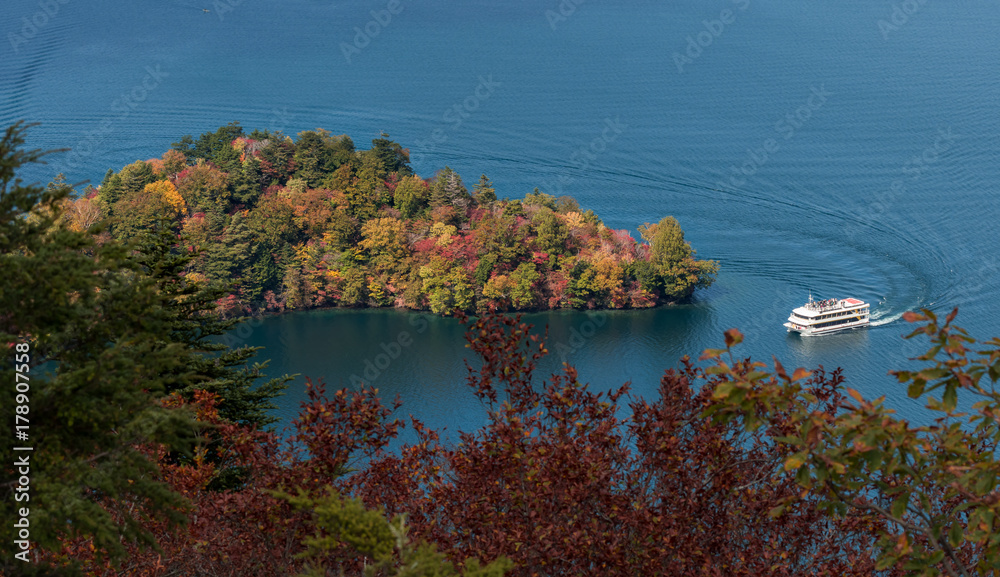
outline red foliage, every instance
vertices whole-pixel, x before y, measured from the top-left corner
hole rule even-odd
[[[739,424],[716,424],[702,415],[722,377],[708,375],[684,357],[680,368],[666,371],[656,400],[634,399],[623,412],[628,384],[604,393],[591,392],[570,366],[541,386],[534,380],[535,363],[547,352],[543,341],[518,319],[489,313],[471,323],[466,340],[481,362],[469,371],[468,383],[487,411],[485,427],[462,435],[459,444],[441,444],[438,433],[413,420],[417,441],[392,454],[386,451],[402,425],[389,417],[399,405],[384,407],[374,389],[340,390],[327,397],[322,385],[306,385],[308,395],[288,443],[275,434],[250,430],[220,421],[211,395],[199,394],[192,406],[213,431],[194,458],[179,460],[154,447],[164,480],[191,500],[188,524],[177,532],[150,518],[145,521],[163,548],[163,554],[134,548],[120,574],[143,576],[186,575],[287,575],[301,570],[302,538],[315,532],[306,514],[292,509],[274,490],[322,496],[330,486],[394,515],[406,513],[412,537],[433,542],[452,559],[509,557],[517,564],[511,575],[696,575],[708,577],[774,575],[866,576],[875,574],[870,553],[877,520],[857,516],[835,521],[819,512],[810,500],[801,500],[774,519],[767,513],[783,498],[800,490],[781,466],[789,450],[770,439],[783,433],[779,425],[767,435],[750,435]],[[359,575],[365,560],[345,544],[324,559],[334,574]],[[817,410],[830,411],[842,400],[831,392],[840,372],[827,376],[820,369],[808,382],[822,402]],[[93,574],[111,574],[95,564],[85,542],[72,542],[63,553],[82,561]],[[225,470],[243,477],[225,490],[213,490],[210,486]],[[737,363],[738,372],[749,372],[750,362]]]
[[[774,519],[767,514],[782,498],[799,490],[781,467],[786,450],[731,425],[717,425],[700,416],[718,382],[684,359],[681,369],[667,371],[661,382],[660,398],[652,403],[640,399],[630,403],[632,418],[622,421],[618,403],[628,392],[627,385],[606,393],[592,393],[570,366],[539,390],[532,380],[535,363],[545,352],[544,344],[519,319],[488,314],[470,326],[469,346],[483,360],[479,370],[470,369],[469,384],[487,410],[488,424],[478,432],[462,434],[459,445],[442,447],[435,432],[414,423],[420,442],[372,463],[356,480],[357,492],[372,506],[383,506],[389,514],[406,512],[416,535],[434,542],[456,560],[470,556],[488,560],[504,555],[515,561],[514,575],[651,575],[655,574],[725,576],[872,575],[874,566],[868,552],[873,541],[872,520],[852,518],[835,523],[806,502]],[[827,379],[821,374],[811,384],[826,389],[841,378],[836,374]]]

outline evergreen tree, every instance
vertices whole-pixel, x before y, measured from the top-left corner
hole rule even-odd
[[[460,175],[447,166],[437,174],[431,189],[431,207],[436,208],[442,206],[453,206],[460,210],[465,210],[469,205],[472,198],[463,184]]]
[[[193,436],[195,424],[186,412],[166,409],[159,401],[167,390],[191,386],[198,377],[183,346],[172,339],[171,320],[153,281],[143,276],[122,246],[112,242],[97,246],[90,234],[71,230],[61,219],[60,203],[67,198],[67,189],[24,186],[14,173],[25,164],[39,161],[43,153],[22,150],[25,126],[19,123],[7,129],[0,143],[0,312],[0,379],[9,386],[0,387],[0,412],[12,431],[18,414],[25,434],[16,444],[2,442],[0,449],[5,475],[0,510],[5,520],[19,519],[18,508],[28,508],[31,546],[49,550],[59,549],[61,537],[89,537],[98,550],[122,556],[126,540],[152,545],[154,538],[138,521],[147,514],[179,522],[183,499],[157,480],[156,467],[138,447],[154,442],[181,449]],[[0,567],[6,575],[22,573],[27,565],[15,558],[17,530],[11,520],[0,527]],[[14,500],[18,484],[13,463],[20,459],[30,470],[30,485],[21,489],[31,501]],[[13,446],[32,446],[32,451],[13,451]]]
[[[189,266],[193,257],[190,253],[176,251],[175,237],[168,227],[162,226],[143,238],[136,256],[143,274],[154,281],[164,303],[170,342],[181,344],[187,355],[186,369],[196,376],[184,387],[172,387],[169,392],[179,391],[189,398],[195,390],[205,390],[220,395],[219,415],[232,422],[263,427],[277,421],[267,413],[275,407],[271,401],[282,393],[291,377],[285,376],[258,383],[268,362],[248,364],[262,348],[245,346],[230,348],[226,338],[247,318],[223,319],[214,313],[216,303],[231,290],[225,283],[196,284],[185,281],[182,274]],[[236,215],[227,230],[226,236],[231,239],[225,246],[229,258],[235,261],[234,271],[245,264],[246,256],[239,253],[250,243],[250,233],[242,219]]]
[[[387,174],[395,172],[402,176],[409,176],[413,174],[412,168],[409,163],[409,153],[403,149],[401,145],[389,139],[389,135],[384,132],[380,134],[380,138],[372,140],[372,148],[368,153],[378,159],[385,169]]]
[[[204,263],[202,267],[202,272],[211,279],[221,284],[233,284],[235,290],[240,284],[239,279],[248,263],[252,251],[253,237],[251,232],[242,216],[238,214],[233,216],[219,241],[211,244],[204,256]]]
[[[263,191],[263,176],[259,160],[250,156],[241,164],[240,168],[230,175],[230,184],[232,188],[232,197],[234,202],[246,205],[250,207],[254,206],[261,195]]]
[[[190,135],[186,135],[178,142],[173,144],[173,149],[182,152],[190,160],[201,158],[221,166],[215,156],[227,148],[231,148],[232,140],[245,135],[239,122],[231,122],[225,126],[219,128],[214,132],[207,132],[202,134],[196,142]],[[219,160],[226,161],[225,157]]]
[[[482,174],[479,181],[474,187],[474,197],[477,203],[482,206],[488,206],[497,200],[496,194],[492,184],[485,174]]]

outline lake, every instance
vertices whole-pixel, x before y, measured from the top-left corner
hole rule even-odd
[[[700,256],[721,262],[719,281],[689,304],[650,311],[534,314],[527,321],[550,328],[553,356],[544,368],[555,371],[563,360],[577,365],[582,379],[603,390],[630,380],[637,394],[654,394],[660,374],[684,356],[722,345],[722,331],[737,326],[748,336],[741,352],[768,363],[774,354],[787,366],[843,367],[848,384],[918,420],[922,413],[886,372],[906,366],[924,343],[903,341],[903,312],[924,307],[943,313],[960,307],[959,323],[981,338],[1000,334],[1000,186],[1000,47],[997,3],[966,0],[795,2],[790,0],[654,1],[445,1],[195,0],[136,3],[8,0],[3,7],[5,43],[0,49],[0,121],[26,119],[42,123],[29,134],[33,148],[73,147],[25,173],[29,180],[47,181],[61,171],[72,181],[100,182],[106,169],[160,155],[184,134],[199,134],[231,121],[292,134],[317,127],[351,135],[361,148],[383,131],[411,150],[415,170],[425,177],[448,164],[470,184],[483,172],[493,179],[499,196],[521,197],[536,186],[553,195],[570,194],[614,228],[630,229],[673,214]],[[296,372],[343,386],[367,370],[384,396],[402,396],[404,412],[451,431],[481,423],[479,406],[466,389],[462,329],[457,321],[395,311],[317,311],[266,318],[244,342],[266,346],[272,373]],[[811,294],[817,298],[856,296],[873,304],[872,328],[813,339],[787,334],[780,323]],[[280,415],[287,420],[303,396],[300,378],[282,401]],[[404,332],[413,339],[391,360],[389,354]]]

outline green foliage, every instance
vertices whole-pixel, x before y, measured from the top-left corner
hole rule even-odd
[[[590,308],[591,301],[597,296],[599,289],[596,285],[596,272],[590,264],[583,261],[577,261],[574,265],[570,272],[570,277],[567,288],[568,300],[571,307],[581,309],[586,308]]]
[[[228,209],[230,200],[229,175],[211,164],[200,159],[197,164],[188,168],[180,174],[177,180],[177,189],[192,211],[200,210],[205,211],[216,209],[224,210]]]
[[[163,303],[165,322],[170,341],[181,345],[186,362],[182,370],[193,375],[188,384],[167,387],[167,392],[177,392],[191,400],[195,391],[202,390],[219,395],[218,413],[225,421],[264,428],[278,420],[269,414],[275,407],[272,400],[282,393],[291,377],[287,376],[262,381],[267,362],[249,364],[263,347],[238,346],[234,348],[233,332],[249,319],[223,319],[214,313],[217,302],[230,291],[226,283],[192,283],[185,280],[182,273],[191,263],[194,255],[174,249],[174,234],[165,226],[140,238],[135,257],[141,274],[152,281]],[[247,236],[246,228],[238,215],[226,232],[236,239]],[[229,258],[238,259],[244,246],[235,239],[229,247],[234,249]]]
[[[389,135],[383,132],[378,139],[372,140],[372,148],[364,154],[376,157],[385,170],[385,176],[391,173],[396,173],[402,176],[409,176],[413,174],[412,170],[409,164],[409,154],[397,143],[388,139]]]
[[[482,174],[479,181],[474,186],[474,196],[476,203],[482,206],[488,206],[497,200],[496,194],[491,182],[484,173]]]
[[[273,193],[261,199],[258,204],[248,215],[247,224],[258,240],[271,252],[277,252],[296,240],[301,232],[295,221],[293,208],[288,201]]]
[[[639,229],[644,240],[651,244],[651,262],[662,271],[668,270],[680,263],[685,259],[691,257],[692,250],[689,244],[684,240],[683,232],[675,217],[666,217],[654,225],[647,224]]]
[[[146,185],[155,182],[157,178],[149,164],[144,161],[137,161],[124,167],[117,173],[113,173],[109,170],[99,190],[98,198],[106,217],[114,216],[117,204],[122,199],[128,197],[133,198],[141,193]]]
[[[343,276],[343,282],[341,290],[340,304],[344,306],[360,306],[366,304],[368,293],[368,282],[365,273],[360,269],[353,267],[342,270]]]
[[[531,308],[537,303],[537,291],[535,284],[541,279],[541,275],[536,269],[534,264],[528,263],[521,263],[517,268],[510,276],[513,285],[511,289],[511,300],[514,305],[519,308]]]
[[[430,192],[424,181],[417,176],[413,176],[403,178],[396,187],[394,191],[394,205],[396,209],[400,211],[402,216],[407,219],[415,217],[428,207],[430,196]]]
[[[233,285],[235,289],[239,286],[236,280],[242,276],[249,263],[254,243],[252,234],[243,217],[237,214],[231,220],[219,240],[210,243],[202,258],[200,269],[209,279],[223,285]]]
[[[925,309],[922,314],[906,313],[906,321],[927,323],[906,337],[928,336],[932,348],[916,359],[929,364],[921,370],[892,372],[912,399],[923,399],[929,412],[939,417],[919,427],[897,417],[884,404],[884,398],[869,400],[850,388],[836,413],[813,410],[819,393],[803,384],[812,372],[799,368],[790,377],[777,360],[772,375],[758,362],[753,373],[738,377],[724,358],[725,350],[707,350],[704,356],[717,360],[713,371],[729,381],[715,391],[719,404],[709,412],[718,422],[742,419],[752,431],[778,424],[783,436],[774,439],[788,448],[783,468],[794,473],[804,495],[818,495],[827,514],[837,519],[854,510],[876,515],[888,522],[879,542],[879,568],[899,567],[905,575],[917,576],[994,574],[1000,567],[1000,502],[995,498],[1000,465],[996,449],[1000,436],[1000,395],[996,387],[1000,378],[1000,339],[978,342],[954,324],[957,308],[942,323],[933,312]],[[735,330],[726,335],[727,351],[743,339]],[[967,410],[959,410],[959,394],[976,400]],[[793,496],[771,513],[777,516],[797,499]]]
[[[244,135],[243,130],[239,122],[231,122],[225,126],[220,127],[214,132],[205,132],[195,142],[190,135],[186,135],[178,142],[173,144],[173,149],[182,152],[190,162],[200,158],[222,167],[227,161],[231,161],[232,157],[229,153],[232,149],[231,144],[233,140]]]
[[[672,217],[666,217],[656,224],[647,224],[639,228],[642,237],[650,243],[650,260],[660,278],[652,281],[647,278],[645,286],[660,286],[666,296],[671,299],[681,299],[689,297],[696,287],[705,287],[711,284],[718,269],[718,264],[712,261],[695,261],[693,257],[694,253],[689,243],[684,240],[683,232],[677,220]]]
[[[569,232],[568,228],[555,214],[550,208],[544,207],[536,213],[532,220],[536,234],[536,245],[545,252],[551,254],[560,254],[565,252],[566,241],[569,237]]]
[[[448,314],[456,308],[463,311],[473,310],[475,294],[471,280],[462,268],[440,257],[435,257],[427,264],[420,268],[419,273],[422,280],[423,289],[427,296],[430,309],[437,314]]]
[[[460,175],[447,166],[436,175],[431,188],[431,207],[435,208],[445,206],[451,206],[462,212],[470,206],[472,198],[463,184]]]
[[[553,196],[542,192],[536,187],[532,192],[527,194],[522,202],[525,205],[541,207],[554,211],[557,209],[556,202],[556,198]]]
[[[116,239],[134,239],[164,216],[178,218],[188,250],[200,251],[185,272],[194,280],[228,283],[232,292],[220,305],[219,314],[237,315],[264,302],[269,310],[323,306],[404,306],[445,312],[500,306],[527,309],[560,307],[599,308],[647,307],[683,299],[714,281],[718,263],[697,260],[672,217],[641,229],[652,247],[639,246],[627,232],[607,230],[592,210],[582,211],[572,196],[554,197],[536,189],[522,200],[496,200],[496,189],[483,173],[470,194],[456,172],[447,166],[428,182],[411,173],[407,151],[383,134],[365,151],[355,151],[352,139],[320,129],[300,133],[294,142],[280,133],[256,130],[247,137],[235,122],[195,139],[186,136],[159,160],[131,165],[107,176],[97,202],[70,204],[73,225],[83,229],[99,219],[100,206]],[[156,191],[143,189],[146,182],[158,178]]]
[[[230,174],[230,184],[232,192],[232,197],[235,202],[246,205],[253,206],[261,195],[263,191],[263,176],[260,165],[260,161],[253,157],[250,157],[241,163],[239,169],[235,172]]]
[[[318,129],[299,133],[295,148],[294,160],[296,168],[295,177],[304,179],[308,182],[310,187],[316,188],[322,186],[327,175],[335,171],[343,164],[355,161],[354,146],[350,138],[345,135],[333,136],[326,130]]]
[[[561,214],[566,214],[572,212],[580,212],[581,210],[578,202],[573,197],[566,195],[557,198],[555,205],[555,211]]]
[[[308,550],[301,556],[314,559],[323,557],[345,545],[373,562],[365,568],[364,574],[369,577],[502,577],[511,567],[510,561],[502,557],[484,566],[476,559],[468,559],[461,571],[433,546],[421,542],[413,543],[409,537],[405,516],[396,516],[391,522],[380,512],[366,509],[359,499],[342,497],[332,490],[325,496],[315,499],[301,493],[297,496],[280,495],[299,510],[311,511],[317,534],[304,540]],[[320,562],[314,562],[304,577],[325,577],[329,570]]]
[[[173,338],[170,313],[153,280],[143,277],[122,246],[115,243],[96,245],[89,233],[72,231],[60,222],[60,202],[66,199],[67,189],[23,186],[14,174],[23,165],[39,161],[42,153],[22,150],[25,126],[18,124],[7,129],[0,143],[0,310],[5,311],[0,318],[0,378],[10,385],[0,388],[0,409],[5,423],[14,424],[15,405],[28,406],[29,439],[22,444],[34,447],[30,455],[30,504],[31,540],[42,550],[59,550],[61,537],[91,537],[95,546],[118,559],[124,552],[123,542],[154,543],[154,536],[138,522],[148,514],[179,523],[184,500],[157,479],[155,466],[138,447],[155,441],[181,450],[193,437],[194,423],[186,412],[165,409],[160,402],[166,390],[189,386],[198,375],[189,368],[190,356]],[[4,524],[0,531],[3,565],[15,572],[15,511],[21,504],[7,497],[0,502]],[[14,382],[25,382],[15,374],[29,376],[28,402],[16,402]],[[0,446],[0,456],[9,468],[17,456],[8,442]],[[118,504],[109,510],[101,506],[106,499]],[[27,354],[16,364],[16,354]]]

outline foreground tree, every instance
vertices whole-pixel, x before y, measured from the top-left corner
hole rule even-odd
[[[725,379],[705,373],[684,359],[680,368],[664,374],[658,400],[630,402],[631,418],[621,419],[620,403],[628,391],[627,385],[605,393],[593,393],[570,366],[544,384],[534,381],[535,362],[547,352],[544,343],[516,318],[487,315],[471,323],[468,339],[482,366],[470,371],[469,384],[487,410],[484,428],[461,435],[459,444],[442,446],[436,433],[414,421],[418,442],[375,461],[348,482],[369,507],[383,507],[388,515],[406,513],[413,535],[434,542],[453,559],[507,557],[515,563],[511,575],[687,575],[728,576],[873,575],[875,564],[870,552],[881,520],[862,511],[842,518],[826,517],[817,499],[800,499],[773,518],[766,513],[800,493],[793,476],[782,469],[787,449],[764,436],[749,434],[739,421],[717,424],[701,415]],[[841,380],[839,373],[817,373],[806,384],[816,397],[813,409],[828,413],[842,400],[835,392]],[[732,369],[746,377],[753,369],[748,361]],[[776,423],[768,432],[779,436],[784,424]]]
[[[799,368],[790,377],[776,360],[773,375],[756,362],[751,373],[736,370],[721,349],[705,353],[718,364],[711,370],[725,382],[714,390],[715,403],[707,411],[719,422],[744,421],[752,432],[780,420],[787,432],[774,440],[790,448],[782,469],[794,474],[803,491],[784,497],[771,513],[773,518],[805,499],[816,499],[831,520],[859,513],[880,517],[877,568],[900,567],[906,575],[967,577],[996,574],[1000,567],[1000,463],[996,450],[1000,435],[1000,339],[978,342],[954,324],[957,308],[942,323],[931,310],[903,315],[908,322],[925,323],[906,338],[927,335],[933,347],[916,359],[930,364],[921,370],[893,372],[911,399],[925,399],[928,413],[936,416],[928,425],[916,426],[898,417],[884,405],[884,397],[870,401],[850,388],[831,411],[814,412],[815,394],[804,385],[811,373]],[[727,350],[742,340],[734,330],[727,335]],[[959,407],[959,392],[975,401]]]
[[[169,522],[181,522],[183,499],[158,478],[155,464],[137,446],[154,441],[179,450],[192,438],[194,423],[187,411],[169,410],[156,401],[167,389],[189,386],[194,376],[187,367],[188,357],[170,335],[170,319],[152,280],[143,277],[122,246],[112,243],[97,245],[89,233],[72,229],[60,215],[68,188],[25,185],[14,174],[23,164],[39,162],[44,153],[23,150],[25,126],[19,123],[7,129],[0,143],[0,312],[0,379],[9,386],[0,387],[0,410],[9,432],[22,425],[18,446],[33,447],[31,452],[15,452],[11,442],[0,445],[4,473],[0,509],[6,522],[0,532],[3,574],[17,575],[35,566],[13,556],[26,548],[27,542],[15,544],[19,537],[13,522],[25,508],[32,550],[25,554],[30,561],[37,560],[37,550],[58,549],[62,538],[84,536],[113,559],[122,556],[127,542],[151,544],[154,538],[144,526],[146,515],[155,515]],[[30,475],[14,467],[15,459],[27,460]],[[111,499],[112,507],[101,507],[100,499]]]

